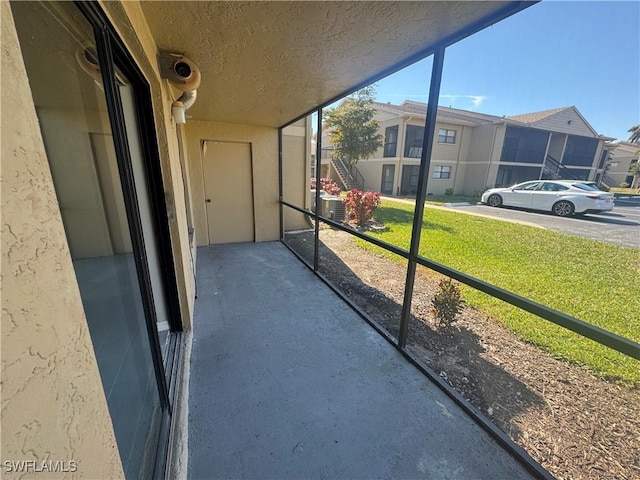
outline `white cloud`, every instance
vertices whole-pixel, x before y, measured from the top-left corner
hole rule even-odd
[[[456,100],[466,100],[471,102],[472,108],[479,108],[482,104],[488,97],[483,95],[464,95],[456,94],[458,95],[448,94],[441,94],[439,99],[448,99],[452,101],[452,103],[456,103]]]

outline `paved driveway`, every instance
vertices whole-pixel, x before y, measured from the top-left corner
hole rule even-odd
[[[590,214],[580,217],[561,218],[547,213],[525,211],[512,208],[495,208],[479,204],[474,205],[446,207],[457,211],[486,216],[494,218],[531,224],[544,228],[590,239],[607,242],[622,246],[640,249],[640,207],[630,207],[616,206],[611,212],[599,214]]]

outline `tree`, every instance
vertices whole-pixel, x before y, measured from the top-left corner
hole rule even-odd
[[[378,133],[379,125],[375,118],[376,111],[372,104],[375,94],[375,87],[371,85],[358,91],[352,96],[346,99],[339,107],[329,110],[325,114],[325,125],[331,129],[329,136],[337,157],[343,159],[350,168],[362,160],[371,157],[382,144],[383,136]]]
[[[640,143],[640,124],[637,124],[629,129],[628,131],[630,134],[628,141],[632,143]]]

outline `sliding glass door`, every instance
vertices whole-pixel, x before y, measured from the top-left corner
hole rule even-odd
[[[154,191],[161,178],[158,161],[150,152],[152,146],[142,133],[150,112],[145,111],[145,84],[105,23],[85,6],[83,12],[71,2],[14,2],[12,8],[62,218],[122,464],[127,478],[149,478],[161,474],[164,455],[171,408],[165,366],[170,366],[175,339],[169,332],[179,330],[175,276],[167,251],[170,247],[164,210]]]

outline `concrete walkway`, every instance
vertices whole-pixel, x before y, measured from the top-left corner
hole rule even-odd
[[[189,479],[229,478],[276,479],[336,478],[343,479],[403,478],[464,479],[524,479],[532,477],[484,431],[320,281],[280,243],[215,245],[198,249],[198,297],[195,310],[189,398]]]

